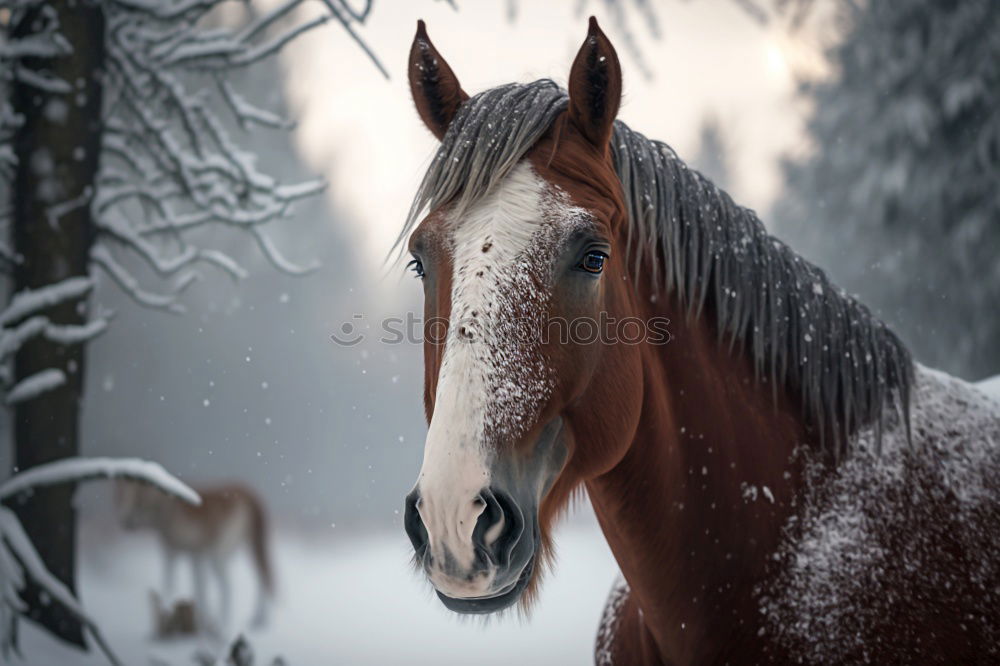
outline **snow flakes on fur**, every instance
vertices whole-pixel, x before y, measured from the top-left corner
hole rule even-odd
[[[1000,523],[1000,404],[964,381],[917,366],[912,411],[913,447],[908,446],[898,414],[888,414],[883,455],[875,455],[875,434],[870,431],[859,433],[856,451],[832,473],[818,461],[806,461],[806,487],[798,513],[786,527],[787,540],[775,556],[775,576],[760,593],[760,609],[765,617],[765,632],[799,660],[808,663],[931,663],[930,645],[955,645],[957,661],[967,652],[993,664],[1000,658],[1000,556],[995,545]]]

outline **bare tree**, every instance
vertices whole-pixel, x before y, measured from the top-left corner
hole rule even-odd
[[[182,313],[181,294],[195,283],[201,269],[220,270],[239,280],[247,271],[231,257],[205,244],[205,227],[221,227],[251,237],[276,270],[300,276],[314,267],[290,262],[269,239],[265,226],[289,217],[295,202],[323,190],[322,181],[284,183],[257,168],[254,155],[239,144],[226,128],[289,130],[292,124],[276,113],[256,105],[231,84],[231,75],[273,56],[296,37],[331,20],[339,23],[385,76],[385,70],[355,31],[371,13],[371,0],[359,11],[345,0],[323,0],[311,17],[300,12],[305,0],[288,0],[264,13],[248,11],[234,25],[218,20],[223,0],[0,0],[0,216],[9,242],[0,244],[0,266],[10,278],[12,298],[0,317],[0,383],[14,412],[15,469],[23,469],[78,454],[85,344],[105,330],[110,314],[92,311],[88,304],[95,271],[101,271],[141,306]],[[74,591],[75,513],[70,503],[73,484],[62,484],[7,498],[48,570]],[[83,645],[83,623],[67,604],[51,603],[46,589],[28,582],[21,592],[28,616],[67,641]],[[136,270],[141,263],[156,284],[150,288]],[[229,121],[217,112],[228,108]]]

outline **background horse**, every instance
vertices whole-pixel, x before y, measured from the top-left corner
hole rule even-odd
[[[240,484],[226,484],[198,488],[201,504],[192,506],[154,487],[128,480],[118,480],[115,484],[115,503],[120,524],[127,530],[149,530],[155,534],[163,556],[163,599],[156,593],[152,599],[155,635],[160,638],[199,631],[213,633],[226,632],[231,619],[231,596],[230,571],[234,554],[242,548],[246,548],[257,585],[257,599],[252,624],[259,627],[266,624],[275,586],[270,554],[270,529],[262,501],[254,491]],[[176,599],[174,585],[178,558],[187,559],[191,567],[194,600]],[[209,610],[207,573],[211,574],[218,590],[218,613],[214,614]]]
[[[419,23],[410,58],[410,89],[423,122],[442,141],[402,230],[425,290],[425,322],[448,320],[447,335],[425,334],[425,403],[429,425],[422,469],[406,504],[405,524],[420,565],[447,607],[462,613],[490,613],[530,601],[552,550],[549,537],[554,519],[575,492],[585,488],[625,580],[613,590],[598,634],[598,663],[922,662],[952,663],[996,660],[1000,635],[1000,560],[992,541],[999,528],[1000,406],[968,384],[916,365],[902,343],[867,309],[831,285],[824,274],[767,233],[757,217],[681,162],[671,150],[616,121],[622,88],[619,60],[594,19],[569,75],[568,94],[550,81],[500,86],[470,98]]]

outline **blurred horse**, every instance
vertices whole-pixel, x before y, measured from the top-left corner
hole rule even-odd
[[[598,634],[595,659],[602,664],[788,663],[996,663],[1000,641],[1000,506],[1000,405],[971,385],[915,364],[902,342],[862,305],[832,285],[824,273],[768,234],[758,217],[682,162],[670,148],[616,121],[622,90],[621,66],[610,42],[594,19],[569,74],[568,93],[550,81],[503,85],[470,98],[419,22],[409,59],[409,85],[421,119],[440,142],[402,231],[425,294],[425,405],[429,425],[420,475],[405,504],[405,526],[420,566],[446,607],[461,613],[491,613],[531,601],[551,553],[551,525],[574,494],[585,489],[625,579],[612,590]]]
[[[176,611],[173,600],[176,564],[179,557],[189,558],[193,573],[195,621],[188,624],[207,630],[224,630],[230,621],[231,603],[231,588],[228,571],[229,564],[236,551],[246,546],[258,584],[257,602],[252,622],[259,626],[266,622],[269,603],[274,587],[269,552],[268,524],[261,500],[249,489],[238,484],[196,488],[203,502],[196,506],[178,500],[150,485],[119,479],[115,484],[115,502],[120,524],[127,530],[147,529],[155,532],[162,548],[164,560],[163,593],[168,613]],[[217,619],[208,614],[206,569],[214,576],[219,591],[220,607]],[[156,612],[155,625],[161,626],[160,612]],[[161,607],[157,597],[156,608]]]

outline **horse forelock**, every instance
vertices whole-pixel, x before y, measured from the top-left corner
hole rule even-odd
[[[555,118],[566,108],[568,101],[566,93],[550,80],[543,79],[530,84],[510,84],[483,91],[462,104],[441,142],[416,194],[396,244],[398,248],[419,221],[422,214],[449,205],[454,216],[458,217],[508,175],[520,160],[550,128]]]

